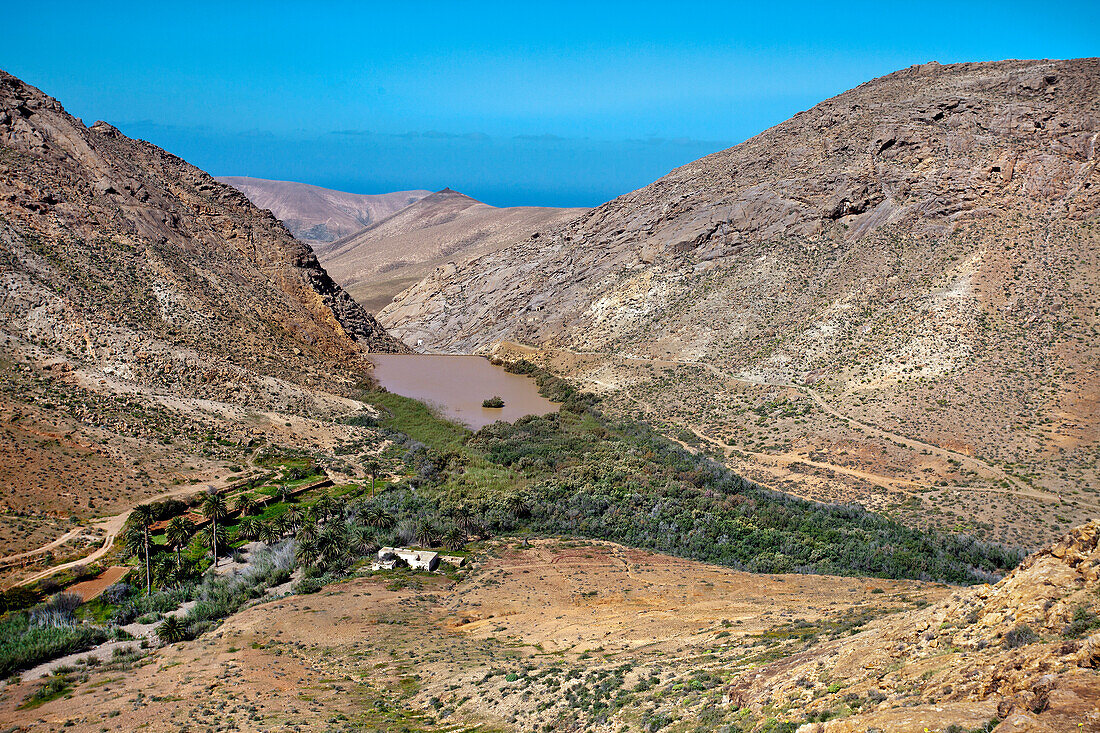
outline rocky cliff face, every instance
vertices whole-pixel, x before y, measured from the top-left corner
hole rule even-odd
[[[857,334],[831,332],[854,323],[853,316],[836,313],[875,299],[889,303],[943,289],[942,275],[964,278],[991,257],[1024,263],[1034,254],[1061,260],[1052,227],[1088,222],[1097,212],[1096,138],[1100,125],[1100,63],[1096,60],[916,66],[857,87],[737,146],[686,165],[649,186],[609,202],[559,230],[544,232],[494,257],[447,266],[407,292],[381,314],[382,321],[400,334],[453,350],[479,348],[505,337],[599,349],[628,345],[648,352],[716,356],[767,330],[789,338],[827,321],[838,321],[816,340],[833,342]],[[1038,248],[1005,256],[980,240],[995,229],[1001,241],[1041,237]],[[1027,310],[1048,294],[1039,280],[1040,293],[1010,293],[1010,309]],[[788,354],[790,372],[812,366],[814,354]]]
[[[103,121],[88,127],[66,113],[58,102],[9,75],[0,73],[0,310],[5,332],[96,363],[111,364],[118,372],[159,381],[193,380],[199,366],[218,372],[242,368],[278,374],[309,371],[321,363],[356,363],[364,350],[393,350],[401,347],[327,275],[308,246],[296,241],[270,213],[255,208],[241,193],[153,145],[128,138]]]

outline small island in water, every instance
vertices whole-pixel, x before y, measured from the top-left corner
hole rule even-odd
[[[487,408],[503,408],[505,405],[504,400],[499,396],[493,396],[493,397],[483,400],[482,407]]]

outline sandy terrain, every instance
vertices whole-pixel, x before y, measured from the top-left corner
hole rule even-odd
[[[28,681],[2,691],[0,718],[47,731],[69,724],[74,730],[98,730],[107,717],[112,728],[160,730],[231,725],[241,730],[283,730],[324,724],[335,730],[359,726],[414,730],[472,726],[526,729],[569,713],[562,697],[541,709],[524,701],[553,678],[577,669],[578,680],[602,670],[617,670],[627,688],[655,674],[664,680],[687,679],[707,668],[723,675],[741,665],[759,633],[800,619],[808,622],[892,607],[900,609],[945,597],[949,589],[938,585],[818,576],[765,576],[748,574],[602,543],[543,540],[526,547],[519,543],[493,545],[471,577],[456,584],[443,577],[412,576],[406,583],[371,576],[334,585],[315,595],[293,596],[255,606],[232,617],[218,631],[192,642],[156,650],[133,672],[94,672],[66,698],[29,710],[15,709],[35,685]],[[518,685],[508,682],[508,672],[522,674]]]

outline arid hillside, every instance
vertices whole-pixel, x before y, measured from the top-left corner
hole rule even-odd
[[[251,451],[246,446],[277,423],[281,432],[294,421],[275,414],[327,414],[355,409],[342,395],[364,376],[367,351],[403,349],[323,271],[308,246],[298,241],[269,213],[257,209],[241,193],[149,143],[128,138],[103,121],[88,127],[65,112],[58,102],[8,74],[0,73],[0,470],[5,478],[0,484],[0,542],[6,550],[29,547],[65,531],[61,521],[131,504],[137,498],[163,492],[166,485],[212,478],[230,462],[239,466]]]
[[[645,414],[722,452],[741,472],[785,490],[821,498],[842,498],[952,526],[1035,547],[1098,511],[1100,445],[1100,320],[1100,175],[1096,150],[1100,128],[1100,60],[918,65],[861,85],[729,149],[696,161],[645,187],[489,256],[443,265],[380,312],[379,320],[407,343],[444,351],[487,351],[504,339],[562,354],[558,368],[620,397],[622,411]]]
[[[431,193],[425,190],[391,192],[383,194],[354,194],[297,182],[267,180],[242,176],[220,176],[217,180],[233,187],[245,194],[258,208],[271,211],[290,231],[296,238],[315,247],[350,235],[397,212]]]
[[[541,230],[558,226],[579,216],[587,210],[538,207],[493,207],[450,189],[444,189],[418,201],[390,217],[341,240],[327,244],[319,244],[314,248],[323,265],[342,286],[364,307],[373,312],[389,304],[395,295],[449,261],[461,261],[492,254]]]
[[[1100,729],[1100,562],[1096,523],[1076,530],[1034,556],[1000,583],[963,589],[912,581],[744,573],[601,542],[551,540],[493,542],[478,552],[475,567],[450,577],[424,574],[370,574],[329,586],[320,593],[266,600],[233,616],[212,635],[160,648],[137,660],[125,655],[96,666],[77,663],[69,673],[67,695],[27,711],[18,705],[43,682],[32,674],[7,686],[0,697],[0,714],[14,724],[46,730],[98,730],[105,716],[124,729],[172,730],[221,726],[255,731],[295,729],[453,731],[637,731],[764,730],[806,733],[965,731],[1094,731]]]

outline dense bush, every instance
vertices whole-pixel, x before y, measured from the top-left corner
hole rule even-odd
[[[0,613],[24,609],[34,605],[39,602],[42,596],[37,590],[24,586],[17,586],[4,591],[0,593]]]
[[[269,548],[257,550],[253,564],[236,573],[224,576],[206,575],[193,594],[195,604],[182,620],[188,631],[188,636],[192,637],[243,607],[249,601],[263,596],[268,589],[287,580],[294,565],[295,543],[289,540]]]
[[[156,590],[149,595],[142,595],[132,598],[116,609],[112,618],[112,622],[121,625],[127,624],[140,617],[150,614],[162,614],[175,609],[192,598],[194,591],[194,585],[181,585]]]
[[[543,395],[562,404],[561,411],[541,417],[529,416],[512,424],[497,422],[455,444],[453,434],[435,442],[430,437],[444,432],[424,426],[425,418],[390,394],[387,403],[393,429],[403,429],[402,415],[428,443],[406,440],[404,462],[413,472],[408,489],[391,489],[381,500],[394,519],[392,539],[403,544],[416,539],[417,528],[428,524],[440,529],[455,526],[464,514],[485,531],[508,532],[521,528],[552,534],[570,534],[603,539],[757,572],[805,572],[939,580],[957,583],[987,582],[1019,563],[1023,553],[968,537],[907,528],[855,505],[828,505],[803,500],[755,486],[709,458],[692,453],[640,423],[613,423],[596,408],[597,398],[523,360],[505,366],[509,371],[535,378]]]
[[[33,614],[21,612],[12,613],[0,621],[0,679],[54,658],[81,651],[106,640],[108,633],[101,627],[77,623],[57,609],[49,611],[42,609]]]
[[[932,579],[958,583],[984,582],[989,575],[1016,566],[1021,553],[967,537],[907,528],[855,505],[824,505],[762,489],[708,458],[691,453],[642,425],[612,423],[590,408],[582,416],[564,413],[520,419],[513,426],[501,421],[480,430],[469,443],[494,463],[523,472],[527,487],[513,510],[500,519],[500,500],[483,509],[492,523],[505,531],[518,523],[543,532],[595,537],[762,573],[810,572]]]
[[[1026,624],[1019,624],[1004,635],[1003,645],[1009,649],[1021,647],[1038,641],[1038,634]]]
[[[99,597],[105,602],[112,605],[117,605],[123,603],[133,592],[133,587],[126,582],[121,582],[108,586]]]

